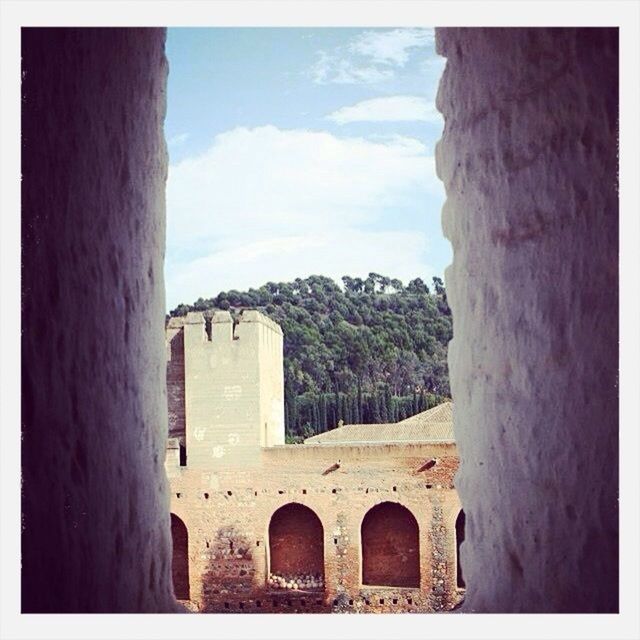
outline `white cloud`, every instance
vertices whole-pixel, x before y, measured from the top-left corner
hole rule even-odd
[[[350,43],[349,48],[352,52],[371,58],[375,62],[381,64],[404,66],[410,57],[410,52],[415,49],[433,45],[434,39],[433,31],[425,29],[395,29],[391,31],[368,31],[359,35]]]
[[[433,157],[427,155],[425,146],[415,139],[398,137],[375,141],[354,137],[342,138],[323,132],[304,130],[281,130],[271,125],[252,129],[238,128],[218,135],[205,153],[170,166],[167,190],[168,227],[167,296],[169,306],[217,294],[221,290],[259,285],[269,280],[283,280],[318,273],[337,278],[345,274],[367,273],[371,270],[402,278],[412,278],[427,271],[424,254],[427,241],[425,233],[408,232],[388,221],[403,212],[420,217],[427,215],[429,201],[434,202],[434,213],[439,210],[443,197],[442,187],[435,174]]]
[[[433,46],[433,29],[394,29],[392,30],[366,31],[355,37],[344,46],[337,47],[330,53],[321,50],[317,52],[318,58],[311,70],[311,77],[317,84],[370,84],[391,80],[396,74],[397,70],[403,67],[417,50]]]
[[[441,122],[441,116],[435,108],[434,104],[419,96],[403,96],[399,95],[377,98],[362,101],[350,106],[341,108],[328,115],[327,118],[339,124],[367,121],[423,121],[437,123]]]
[[[318,59],[311,69],[311,74],[314,81],[319,84],[370,84],[387,80],[392,78],[394,74],[392,70],[365,64],[358,64],[354,61],[339,54],[330,55],[321,50],[318,54]]]
[[[365,277],[371,271],[397,277],[406,282],[418,276],[429,282],[435,271],[423,260],[428,244],[425,233],[407,232],[376,232],[351,229],[338,229],[313,236],[298,236],[253,242],[242,246],[235,246],[189,262],[168,275],[167,282],[169,309],[182,302],[192,302],[201,297],[213,297],[221,290],[257,288],[268,281],[283,282],[316,274],[333,278],[340,285],[342,275]],[[401,247],[401,259],[397,254]]]
[[[190,137],[190,133],[182,133],[173,136],[167,140],[167,144],[169,147],[173,147],[181,145]]]

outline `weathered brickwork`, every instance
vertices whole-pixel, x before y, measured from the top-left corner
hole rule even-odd
[[[183,521],[189,533],[189,566],[190,598],[201,611],[334,611],[426,611],[448,609],[459,600],[456,584],[455,526],[450,526],[461,508],[451,481],[457,465],[454,444],[417,444],[413,445],[369,445],[357,447],[294,445],[263,449],[260,470],[203,472],[177,466],[168,469],[172,488],[171,511]],[[417,523],[419,547],[415,554],[419,568],[418,586],[389,586],[363,585],[361,527],[368,513],[375,518],[375,507],[388,504],[404,506]],[[325,590],[276,590],[268,584],[269,574],[280,561],[281,543],[287,542],[286,531],[281,528],[270,541],[269,531],[272,515],[291,503],[310,508],[322,524],[322,547],[306,523],[290,518],[288,570],[293,573],[323,573]],[[403,521],[395,529],[392,517],[372,521],[378,543],[390,539],[408,536]],[[392,548],[386,557],[390,563],[397,558],[397,574],[412,584],[416,572],[402,573],[401,558]],[[426,460],[434,458],[439,462],[428,471],[418,472]],[[326,475],[321,474],[340,458],[340,468]],[[307,535],[311,548],[305,550],[300,543],[300,535]],[[379,545],[370,550],[376,555]]]
[[[184,373],[184,333],[180,328],[170,325],[167,330],[167,387],[168,409],[169,436],[182,436],[181,442],[184,447],[185,421],[185,396]]]
[[[457,567],[455,522],[461,507],[452,481],[459,462],[454,442],[423,442],[363,444],[317,444],[264,446],[260,439],[259,411],[281,397],[279,382],[247,376],[239,379],[240,369],[220,370],[223,361],[208,353],[209,360],[218,368],[212,384],[228,374],[224,385],[241,387],[238,396],[261,399],[253,404],[256,415],[251,417],[249,404],[242,409],[242,423],[255,425],[256,440],[237,457],[232,450],[242,444],[228,439],[224,425],[216,424],[205,447],[199,441],[200,453],[194,466],[187,447],[187,464],[181,466],[176,437],[169,440],[166,466],[171,488],[171,512],[188,531],[187,547],[175,561],[181,567],[188,565],[189,607],[202,612],[372,612],[440,611],[450,609],[463,598],[456,586]],[[214,424],[219,413],[215,394],[201,384],[206,372],[198,370],[200,394],[209,405],[210,420],[204,407],[198,407],[200,426]],[[206,348],[215,353],[215,341],[200,337]],[[191,424],[187,401],[186,423],[188,443]],[[225,456],[219,456],[218,442],[226,441]],[[278,361],[270,356],[269,367],[274,368]],[[188,387],[191,374],[187,366],[185,378]],[[283,429],[283,425],[271,425],[269,430]],[[175,590],[184,588],[185,577]],[[199,318],[193,317],[193,324],[199,327]],[[251,464],[240,464],[250,456]]]

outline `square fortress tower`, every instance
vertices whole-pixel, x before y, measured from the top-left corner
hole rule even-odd
[[[177,342],[170,349],[171,359],[184,359],[184,414],[186,453],[189,467],[210,470],[229,468],[246,468],[260,464],[260,449],[284,443],[283,333],[278,325],[257,311],[244,311],[235,325],[229,311],[216,311],[212,319],[210,340],[205,329],[205,320],[202,313],[192,312],[179,322],[184,325],[181,330],[171,320],[168,333],[169,340]]]

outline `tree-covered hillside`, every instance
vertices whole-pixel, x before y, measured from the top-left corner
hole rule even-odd
[[[181,304],[171,312],[172,316],[184,315],[188,311],[204,311],[209,318],[213,310],[230,310],[234,315],[246,308],[258,309],[281,325],[284,333],[285,415],[288,441],[296,441],[335,427],[341,420],[345,423],[375,423],[394,422],[436,405],[449,395],[447,363],[447,345],[452,336],[452,321],[442,280],[433,277],[433,292],[419,277],[405,285],[400,281],[371,272],[366,279],[343,277],[343,289],[328,277],[315,276],[286,283],[269,282],[257,290],[220,292],[215,298],[199,299],[192,305]]]

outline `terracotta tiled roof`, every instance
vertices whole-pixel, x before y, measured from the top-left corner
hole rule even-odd
[[[454,441],[453,429],[452,402],[446,402],[431,409],[396,423],[372,424],[350,424],[342,426],[306,439],[304,443],[313,444],[337,444],[364,443],[409,442]]]

